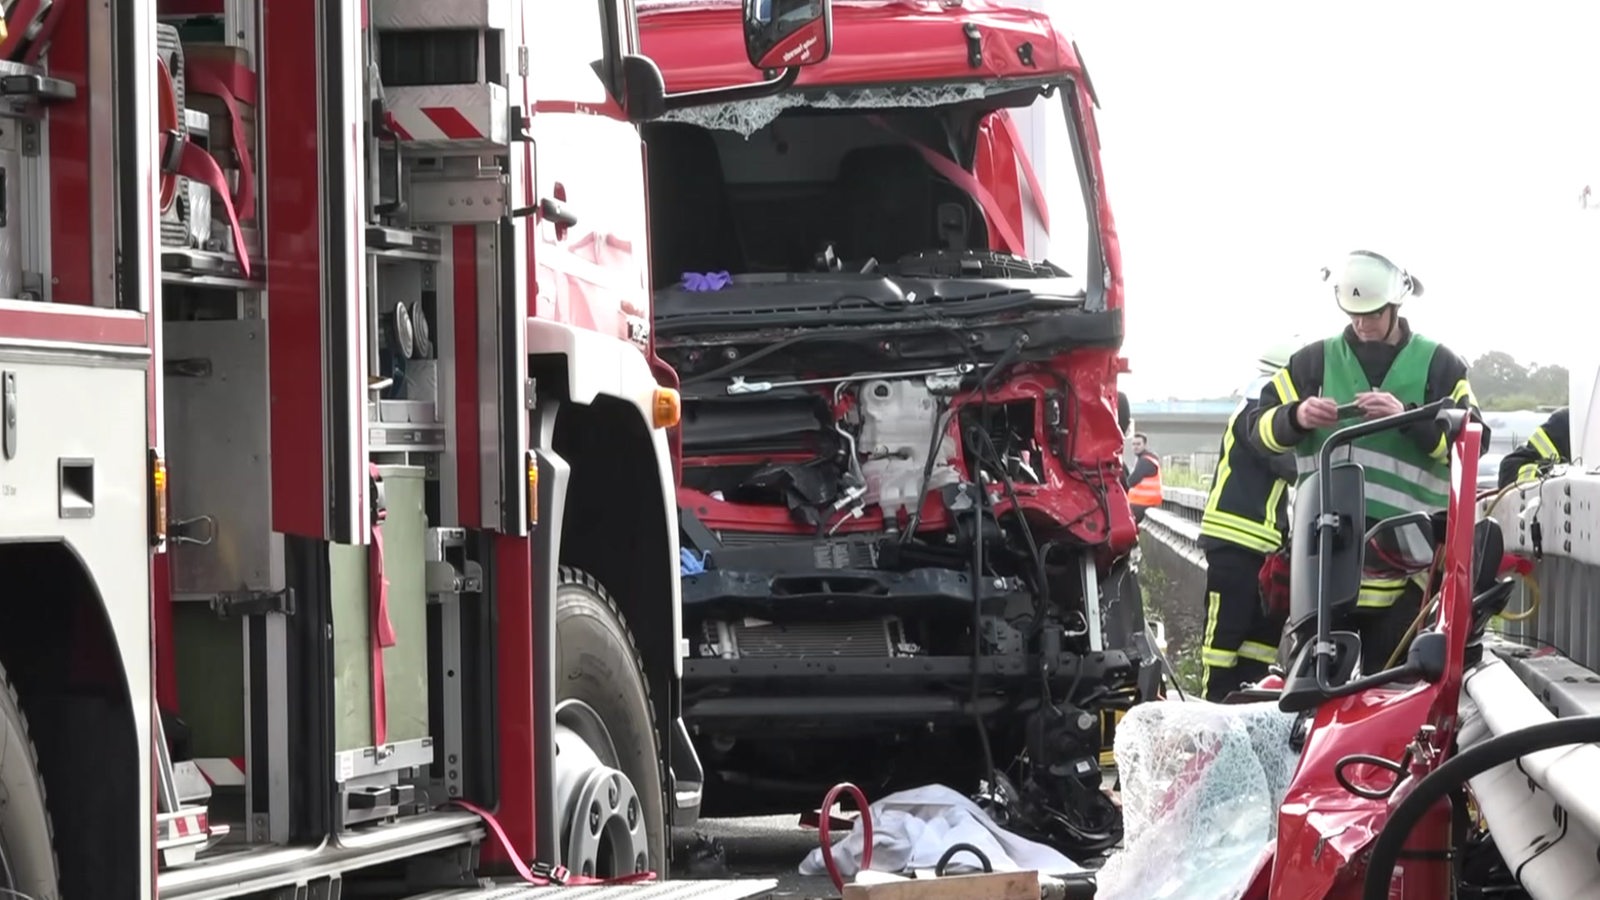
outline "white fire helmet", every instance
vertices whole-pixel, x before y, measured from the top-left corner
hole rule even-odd
[[[1304,341],[1297,335],[1293,335],[1278,342],[1268,345],[1258,358],[1258,366],[1261,374],[1272,374],[1288,365],[1291,356],[1304,345]]]
[[[1424,293],[1421,281],[1383,256],[1372,251],[1359,250],[1348,253],[1337,272],[1323,268],[1323,279],[1333,281],[1335,297],[1340,309],[1349,315],[1363,315],[1376,312],[1389,305],[1400,306],[1407,296],[1420,296]]]

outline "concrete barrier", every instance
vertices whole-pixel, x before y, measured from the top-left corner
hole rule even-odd
[[[1167,656],[1186,690],[1194,689],[1199,677],[1199,649],[1204,633],[1206,609],[1206,569],[1204,556],[1197,545],[1199,534],[1198,511],[1191,517],[1186,509],[1167,508],[1182,502],[1168,497],[1162,508],[1149,510],[1141,527],[1138,575],[1149,618],[1163,624],[1168,645]]]

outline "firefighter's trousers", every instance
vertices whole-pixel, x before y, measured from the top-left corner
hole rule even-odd
[[[1423,575],[1417,578],[1380,582],[1364,582],[1352,623],[1361,639],[1361,670],[1364,675],[1382,671],[1419,612],[1424,592]],[[1403,655],[1395,664],[1404,663]]]
[[[1265,555],[1233,544],[1207,549],[1207,613],[1202,652],[1205,700],[1219,702],[1242,685],[1257,682],[1267,675],[1269,667],[1276,659],[1283,623],[1268,618],[1261,608],[1259,578]]]

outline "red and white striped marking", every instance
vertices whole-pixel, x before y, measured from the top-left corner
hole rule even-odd
[[[206,781],[214,787],[241,787],[245,785],[244,758],[206,758],[192,760]]]
[[[507,109],[508,99],[504,88],[499,84],[387,88],[384,95],[389,109],[389,125],[405,142],[421,145],[437,144],[459,146],[463,144],[504,145],[508,143]]]
[[[176,843],[208,836],[209,827],[207,810],[201,808],[193,811],[185,811],[166,820],[159,839],[160,844]]]

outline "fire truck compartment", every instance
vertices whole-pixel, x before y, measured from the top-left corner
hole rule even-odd
[[[367,548],[336,545],[331,548],[335,684],[335,740],[341,777],[352,777],[360,770],[386,769],[430,764],[434,756],[428,729],[429,706],[426,559],[415,550],[425,545],[427,520],[424,508],[425,470],[418,466],[379,466],[387,511],[383,525],[385,545],[396,549],[384,555],[383,572],[388,584],[388,615],[396,636],[394,645],[383,650],[388,743],[396,744],[395,752],[381,761],[371,758],[374,747],[370,639],[372,609],[368,597],[369,561]]]

